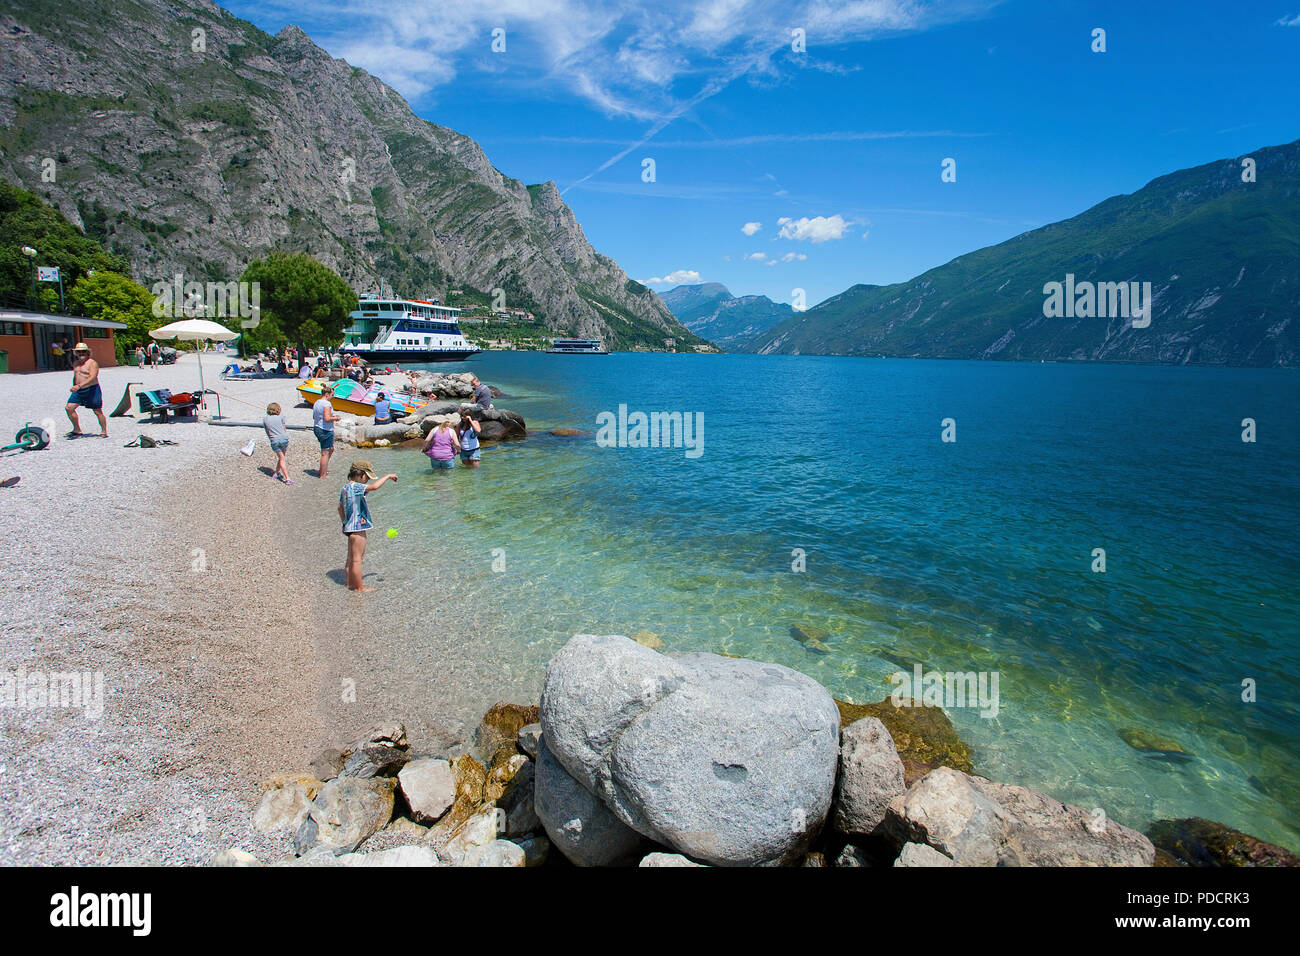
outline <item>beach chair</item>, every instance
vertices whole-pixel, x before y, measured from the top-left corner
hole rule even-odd
[[[198,402],[193,396],[183,396],[183,401],[173,401],[169,390],[163,389],[140,392],[138,396],[139,412],[150,416],[150,423],[167,422],[169,413],[174,417],[196,415]]]

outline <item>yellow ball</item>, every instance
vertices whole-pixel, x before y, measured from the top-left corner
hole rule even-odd
[[[391,539],[395,539],[398,534],[398,529],[394,528],[387,529],[387,537]]]

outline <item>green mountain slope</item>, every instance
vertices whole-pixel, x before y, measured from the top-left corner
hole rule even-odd
[[[766,353],[871,355],[1014,360],[1090,360],[1266,366],[1300,365],[1300,141],[1254,151],[1257,182],[1243,182],[1240,158],[1223,160],[1162,176],[1131,195],[1113,197],[1077,216],[960,257],[907,282],[888,286],[857,285],[784,322],[745,345],[747,351]],[[1045,284],[1064,281],[1068,272],[1079,282],[1150,282],[1154,301],[1148,328],[1134,327],[1130,318],[1045,317]]]
[[[691,331],[725,349],[738,349],[746,342],[794,314],[792,307],[785,303],[778,303],[760,295],[736,297],[720,282],[679,286],[663,294],[662,299],[675,316]]]
[[[189,279],[236,279],[247,262],[274,248],[308,252],[337,271],[358,290],[445,300],[450,288],[503,289],[506,305],[532,310],[551,329],[604,338],[612,348],[664,348],[665,337],[688,349],[698,342],[655,296],[591,246],[553,183],[527,186],[496,171],[474,140],[417,117],[395,91],[368,73],[331,57],[294,26],[272,36],[205,0],[0,0],[0,178],[37,193],[107,248],[130,257],[136,278],[147,286],[182,272]]]

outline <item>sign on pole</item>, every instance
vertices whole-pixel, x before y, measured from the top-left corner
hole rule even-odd
[[[39,281],[48,282],[60,282],[59,267],[42,266],[37,268],[37,276]]]

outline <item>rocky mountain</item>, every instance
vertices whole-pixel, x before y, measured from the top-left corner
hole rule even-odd
[[[446,300],[452,288],[472,295],[503,289],[506,305],[528,308],[554,330],[604,338],[613,348],[664,347],[665,337],[688,349],[697,342],[652,291],[630,279],[614,261],[593,250],[553,182],[528,186],[497,171],[473,139],[417,117],[398,93],[363,70],[331,57],[294,26],[273,37],[206,0],[0,0],[0,178],[38,193],[110,250],[129,256],[137,279],[148,286],[180,272],[199,281],[236,279],[248,261],[274,248],[308,252],[337,271],[358,290]]]
[[[1161,176],[1133,194],[1113,197],[1076,216],[960,257],[907,282],[886,286],[857,285],[774,327],[745,346],[748,352],[871,355],[1013,360],[1090,360],[1292,367],[1300,363],[1300,140]],[[1114,289],[1105,283],[1150,283],[1152,306],[1149,316],[1116,315]],[[1062,285],[1061,309],[1048,302],[1050,282]]]
[[[691,331],[725,349],[734,349],[794,314],[790,304],[774,302],[765,296],[757,295],[734,297],[723,284],[711,282],[679,286],[663,294],[662,299],[675,316]]]

